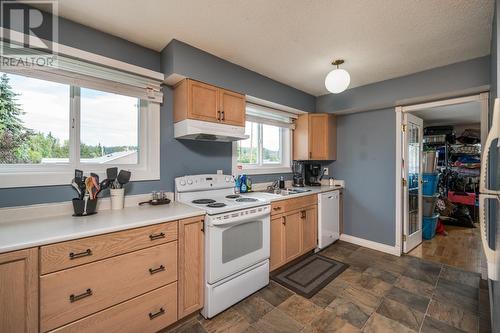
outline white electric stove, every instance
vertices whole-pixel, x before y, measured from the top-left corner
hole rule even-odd
[[[270,202],[263,198],[236,194],[234,192],[234,180],[233,176],[208,174],[180,177],[175,179],[176,200],[185,204],[204,209],[207,213],[205,220],[205,303],[201,314],[206,318],[211,318],[256,291],[266,286],[269,282],[270,224]]]

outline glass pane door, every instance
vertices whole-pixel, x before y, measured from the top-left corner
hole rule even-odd
[[[419,218],[420,203],[419,196],[419,179],[421,178],[420,171],[420,157],[421,153],[419,140],[420,134],[420,128],[409,121],[407,126],[408,130],[408,188],[409,212],[408,210],[409,218],[409,236],[421,229],[422,222]]]

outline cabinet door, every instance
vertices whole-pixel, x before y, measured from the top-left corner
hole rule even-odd
[[[271,236],[270,259],[270,272],[277,268],[281,266],[285,263],[284,252],[284,221],[282,216],[271,218]]]
[[[328,144],[328,115],[324,114],[320,114],[316,115],[311,114],[309,117],[309,159],[314,160],[328,160],[328,153],[329,149]]]
[[[219,97],[221,116],[221,121],[226,124],[230,125],[241,126],[245,126],[245,96],[237,93],[222,89],[219,89]]]
[[[204,226],[203,217],[193,217],[195,218],[184,219],[179,221],[179,233],[178,245],[179,243],[178,260],[179,265],[178,286],[178,320],[202,308],[204,301],[203,297],[204,293],[203,283],[204,279]]]
[[[213,122],[219,122],[219,116],[220,114],[218,97],[218,88],[210,85],[195,81],[189,80],[188,82],[189,96],[188,118],[191,119]]]
[[[30,249],[7,253],[0,255],[0,332],[8,332],[12,333],[23,332],[38,332],[38,248]]]
[[[301,214],[299,210],[299,212],[291,213],[283,216],[285,228],[285,261],[287,262],[301,255],[302,249],[302,245],[301,247],[302,239],[301,235],[302,227]]]
[[[302,242],[303,252],[307,252],[317,247],[317,206],[312,206],[301,211],[302,227]]]

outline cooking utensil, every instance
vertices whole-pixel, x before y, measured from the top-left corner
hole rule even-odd
[[[76,180],[74,179],[76,178],[73,179],[71,184],[73,188],[77,191],[78,195],[79,199],[81,195],[81,192],[79,184],[77,184]]]
[[[85,183],[86,187],[86,191],[91,200],[93,199],[93,188],[94,186],[93,177],[88,177],[87,179],[86,177]]]
[[[118,168],[117,167],[113,167],[111,168],[107,168],[106,171],[107,179],[109,179],[111,183],[117,178],[118,170]]]
[[[118,183],[122,186],[120,188],[122,187],[130,181],[131,176],[131,172],[129,171],[124,170],[120,170],[119,175],[118,173],[117,179]]]

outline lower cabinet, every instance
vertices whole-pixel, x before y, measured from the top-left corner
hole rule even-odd
[[[284,210],[284,212],[279,214],[275,214],[271,216],[271,238],[270,261],[270,270],[272,271],[308,252],[316,248],[317,244],[317,205],[316,204],[292,210]],[[275,204],[277,208],[279,204]]]
[[[25,332],[30,333],[38,332],[38,248],[34,248],[1,254],[0,255],[0,332],[19,333]]]
[[[179,221],[179,263],[178,300],[178,320],[202,308],[204,303],[204,221],[202,217],[196,217]]]

